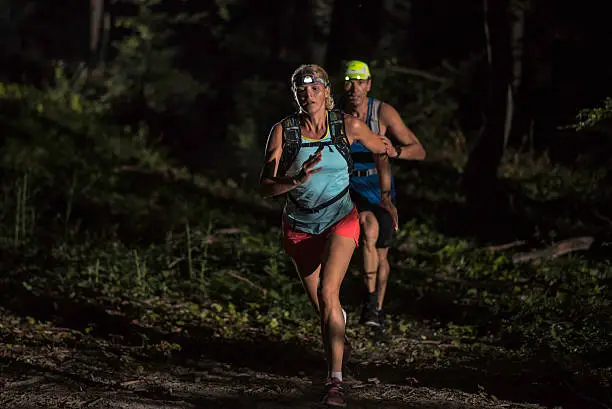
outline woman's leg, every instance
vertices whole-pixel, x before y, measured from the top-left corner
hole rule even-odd
[[[304,288],[317,314],[320,315],[319,310],[319,302],[317,292],[319,282],[321,267],[321,263],[326,244],[325,236],[318,235],[316,236],[290,230],[284,224],[284,247],[294,266]],[[325,356],[328,356],[327,346],[324,342]]]
[[[319,301],[323,342],[326,346],[327,359],[330,373],[336,373],[341,374],[344,343],[345,322],[340,301],[340,288],[356,245],[354,237],[333,234],[329,236],[328,243],[324,253],[320,276]]]
[[[310,263],[300,263],[300,258],[291,258],[293,264],[305,290],[318,315],[319,311],[319,305],[317,293],[321,268],[321,264],[314,266]]]
[[[286,230],[285,241],[285,248],[292,259],[306,291],[315,307],[320,310],[322,336],[327,360],[330,380],[327,384],[327,391],[323,401],[329,405],[344,407],[346,403],[342,387],[342,361],[344,353],[345,329],[346,318],[340,304],[339,294],[342,281],[347,271],[350,260],[358,242],[360,229],[357,211],[353,209],[351,213],[333,226],[329,233],[310,237],[302,236],[300,240],[294,240],[299,236],[293,235],[291,231]]]
[[[283,246],[287,254],[291,260],[306,292],[318,315],[319,310],[318,306],[317,289],[318,285],[322,259],[326,241],[325,237],[292,230],[283,219]]]

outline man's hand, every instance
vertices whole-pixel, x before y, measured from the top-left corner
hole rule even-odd
[[[322,150],[318,150],[318,151],[309,157],[302,165],[301,170],[293,178],[294,184],[299,185],[306,183],[310,179],[311,175],[318,172],[322,170],[322,167],[315,168],[314,166],[320,162],[322,158]]]
[[[393,220],[394,228],[397,231],[399,228],[399,224],[397,208],[395,206],[392,202],[390,195],[386,194],[382,195],[380,206],[383,208],[391,215]]]

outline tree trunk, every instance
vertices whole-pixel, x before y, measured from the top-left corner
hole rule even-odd
[[[531,7],[531,0],[515,0],[511,9],[512,13],[511,42],[513,61],[513,75],[512,88],[516,110],[513,120],[512,130],[509,139],[509,143],[513,146],[522,148],[526,145],[530,145],[530,131],[533,115],[530,108],[531,101],[530,94],[531,93],[529,81],[524,81],[529,75],[527,71],[531,68],[525,63],[526,31],[526,25],[527,15]]]
[[[514,3],[511,9],[512,11],[511,45],[513,62],[513,73],[512,90],[515,95],[522,83],[524,46],[525,26],[526,8],[527,10],[529,0],[514,0]]]
[[[111,14],[105,11],[103,21],[102,34],[100,46],[99,61],[98,67],[103,75],[106,66],[106,61],[110,43],[111,18]]]
[[[375,46],[372,58],[380,60],[398,55],[397,50],[411,49],[410,44],[412,40],[409,33],[411,29],[412,6],[412,2],[407,2],[396,0],[382,0],[380,3],[380,18],[378,28],[378,42]]]
[[[464,172],[464,185],[468,204],[480,211],[495,212],[496,204],[495,199],[499,199],[497,189],[497,171],[503,155],[507,138],[511,128],[512,106],[512,58],[511,39],[508,14],[509,0],[499,0],[493,1],[483,0],[484,20],[484,29],[489,67],[488,84],[488,91],[484,122],[481,134],[470,156]]]
[[[309,12],[312,19],[312,34],[311,41],[308,45],[309,49],[308,56],[308,61],[315,64],[324,65],[331,28],[331,22],[334,5],[334,0],[310,0],[310,8]]]
[[[104,0],[90,0],[90,33],[89,56],[90,63],[89,66],[89,72],[93,71],[98,66],[100,59],[100,50],[101,46],[100,35],[102,30],[104,13]]]

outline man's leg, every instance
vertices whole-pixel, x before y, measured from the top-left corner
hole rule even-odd
[[[387,256],[388,254],[389,248],[378,248],[377,252],[379,264],[376,279],[377,305],[377,309],[381,311],[383,304],[384,300],[389,276],[390,272],[390,267]]]
[[[377,274],[376,290],[377,296],[377,307],[378,319],[380,327],[384,332],[387,326],[386,314],[383,310],[383,304],[386,293],[387,284],[390,272],[390,266],[387,257],[389,248],[378,248],[379,266]]]
[[[376,279],[377,309],[380,327],[386,327],[385,316],[383,309],[383,303],[385,298],[388,281],[390,273],[390,266],[388,260],[389,249],[392,245],[395,238],[395,231],[391,215],[383,209],[377,209],[375,214],[379,225],[379,233],[376,245],[377,249],[378,267]]]
[[[361,324],[379,326],[376,306],[378,298],[376,291],[377,271],[379,267],[378,253],[376,248],[379,232],[379,225],[375,215],[370,211],[363,211],[359,214],[361,229],[361,235],[363,259],[363,269],[365,289],[365,296],[362,309]]]

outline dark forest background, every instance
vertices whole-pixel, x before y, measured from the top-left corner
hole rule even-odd
[[[547,0],[356,0],[248,1],[226,0],[98,0],[84,1],[0,0],[0,325],[0,343],[30,346],[23,333],[54,347],[70,340],[48,340],[42,329],[50,325],[70,328],[84,338],[139,347],[139,360],[173,362],[209,354],[216,359],[237,360],[260,370],[279,371],[264,356],[295,358],[286,348],[319,349],[316,320],[279,242],[280,201],[262,199],[255,193],[265,144],[271,125],[295,109],[289,86],[289,75],[302,63],[317,63],[330,73],[336,98],[342,89],[342,62],[354,58],[369,62],[373,72],[372,95],[394,105],[428,151],[423,163],[392,162],[397,181],[401,229],[397,245],[391,250],[392,274],[388,298],[394,343],[382,352],[353,318],[349,330],[355,346],[355,366],[366,372],[372,353],[384,364],[375,370],[381,379],[400,383],[413,376],[431,387],[460,389],[485,396],[578,408],[610,406],[610,279],[609,245],[612,222],[610,175],[612,64],[607,52],[612,45],[612,30],[604,3],[591,0],[576,3]],[[343,300],[350,315],[357,316],[362,288],[357,256],[343,286]],[[208,351],[200,343],[217,338],[238,343],[237,349]],[[270,342],[250,358],[234,352],[252,350],[254,339]],[[8,367],[19,358],[2,356],[0,363]],[[295,368],[309,365],[308,358],[299,355]]]
[[[578,10],[570,4],[550,1],[455,2],[433,1],[304,1],[300,2],[180,1],[99,1],[89,2],[68,1],[59,6],[35,1],[2,3],[2,75],[5,81],[41,85],[54,82],[54,65],[61,60],[67,80],[111,103],[115,120],[127,124],[146,123],[153,137],[160,137],[178,159],[195,170],[221,166],[234,161],[224,159],[217,163],[199,156],[208,149],[229,154],[250,150],[246,159],[260,154],[270,126],[293,108],[287,78],[299,64],[310,62],[323,65],[334,78],[339,79],[343,60],[362,59],[374,65],[374,94],[395,104],[410,125],[435,154],[456,132],[464,136],[470,149],[484,132],[483,121],[505,123],[505,109],[498,106],[497,89],[512,85],[512,125],[503,147],[525,150],[549,151],[556,161],[572,162],[580,155],[596,152],[605,138],[581,136],[558,127],[575,123],[577,111],[602,103],[611,84],[610,63],[605,54],[611,35],[599,2],[585,2]],[[336,92],[340,91],[341,82],[336,81]]]

